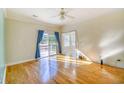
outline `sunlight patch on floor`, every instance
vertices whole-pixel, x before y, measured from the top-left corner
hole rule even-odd
[[[67,56],[57,55],[57,57],[53,57],[50,59],[55,60],[56,60],[60,62],[66,62],[70,63],[81,64],[88,65],[93,63],[94,62],[81,60]]]

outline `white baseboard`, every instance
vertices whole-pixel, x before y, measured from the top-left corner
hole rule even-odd
[[[5,84],[6,82],[5,83],[6,79],[6,64],[5,67],[3,79],[2,83]]]
[[[5,65],[7,66],[10,66],[18,64],[24,63],[35,60],[37,59],[29,59],[27,60],[20,61],[14,62],[9,62]]]

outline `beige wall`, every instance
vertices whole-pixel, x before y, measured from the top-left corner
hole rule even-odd
[[[6,56],[7,64],[13,64],[18,63],[22,61],[34,59],[35,54],[36,42],[37,37],[37,33],[39,29],[47,31],[47,32],[60,31],[58,26],[53,26],[55,25],[41,23],[41,25],[39,24],[26,22],[9,19],[6,19]]]
[[[80,50],[84,53],[91,59],[94,61],[99,62],[100,62],[100,56],[104,59],[104,63],[107,64],[114,66],[121,67],[123,67],[124,69],[124,10],[119,10],[121,11],[115,11],[102,16],[97,17],[93,19],[87,20],[88,21],[73,24],[65,25],[63,28],[63,32],[72,31],[72,30],[76,30],[78,35],[77,35],[79,42],[78,41],[79,46],[79,50]],[[117,59],[121,59],[120,63],[119,61],[118,63]]]

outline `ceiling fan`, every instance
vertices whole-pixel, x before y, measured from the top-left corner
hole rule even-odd
[[[68,11],[65,11],[65,8],[61,8],[61,9],[58,15],[56,16],[52,16],[55,17],[59,17],[61,21],[62,20],[63,20],[67,18],[73,19],[76,18],[70,15],[68,15]]]

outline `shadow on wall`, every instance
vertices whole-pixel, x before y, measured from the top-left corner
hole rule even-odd
[[[122,42],[124,41],[122,41],[124,38],[124,32],[122,31],[114,30],[110,30],[112,31],[108,31],[108,32],[103,34],[101,41],[99,45],[100,48],[101,46],[101,49],[105,49],[103,48],[107,49],[102,52],[101,53],[102,60],[103,59],[113,55],[118,54],[120,52],[124,51],[124,46],[123,48],[124,44]]]
[[[124,56],[124,51],[122,51],[118,53],[113,53],[115,54],[108,57],[104,58],[104,64],[108,64],[109,65],[118,67],[123,68],[124,68],[124,58],[123,54]]]
[[[116,30],[112,29],[114,30],[109,30],[108,32],[103,34],[103,36],[101,40],[101,42],[99,46],[100,48],[101,46],[101,57],[104,61],[104,64],[108,64],[112,66],[116,66],[119,67],[124,68],[124,63],[123,59],[124,61],[124,55],[123,57],[124,53],[124,46],[123,42],[124,38],[124,31],[120,30]],[[121,61],[116,61],[119,60]],[[104,52],[103,50],[104,48]]]

